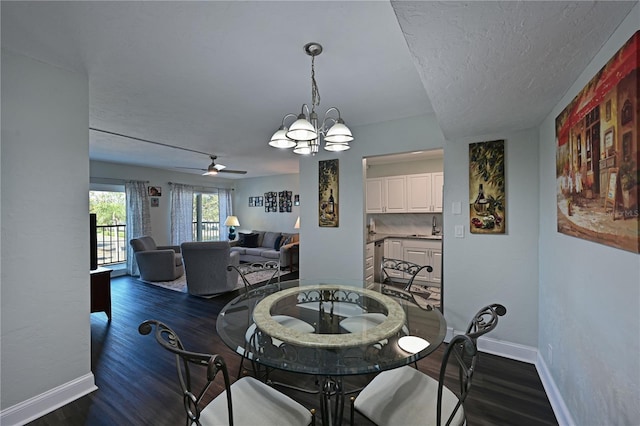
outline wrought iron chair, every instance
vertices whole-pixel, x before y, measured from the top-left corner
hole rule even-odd
[[[463,404],[471,387],[472,379],[478,357],[478,353],[475,341],[467,335],[458,335],[451,340],[444,354],[438,381],[416,369],[407,366],[392,370],[385,371],[376,376],[356,397],[351,397],[351,425],[354,425],[354,413],[357,411],[379,426],[386,425],[392,426],[401,425],[462,425],[466,422]],[[450,363],[458,367],[459,388],[455,392],[444,385],[446,371]],[[390,391],[393,395],[389,396]]]
[[[507,308],[500,304],[494,303],[479,310],[474,316],[467,327],[466,334],[475,341],[481,336],[493,330],[498,325],[498,316],[504,316],[507,312]]]
[[[380,267],[381,267],[381,282],[384,284],[388,284],[396,287],[400,287],[406,291],[412,292],[413,290],[414,282],[418,274],[424,270],[429,273],[433,271],[432,265],[420,265],[415,263],[397,259],[383,257]],[[419,284],[423,287],[429,287],[425,284]],[[424,294],[423,297],[428,298],[429,294]]]
[[[226,267],[228,271],[236,270],[243,281],[245,292],[255,285],[250,283],[249,279],[265,272],[272,272],[271,275],[267,274],[267,281],[264,285],[279,284],[281,275],[280,272],[280,263],[277,261],[268,261],[264,262],[258,262],[238,264],[239,265],[231,264]]]
[[[272,272],[266,282],[260,286],[264,288],[271,286],[279,288],[280,284],[280,264],[276,261],[268,261],[234,265],[229,265],[227,269],[230,270],[234,269],[238,272],[244,284],[245,294],[249,292],[256,285],[250,283],[249,278],[257,273]],[[277,315],[272,318],[287,327],[306,333],[314,333],[316,328],[304,321],[290,316],[282,315]],[[245,334],[245,344],[237,376],[239,378],[245,370],[244,363],[248,356],[251,356],[252,351],[251,346],[252,339],[256,332],[256,327],[255,323],[251,323]],[[260,377],[259,368],[251,359],[253,372],[256,377]],[[283,343],[278,340],[273,338],[272,345],[278,347]],[[265,377],[268,377],[268,373]]]
[[[150,334],[155,324],[155,338],[162,347],[175,355],[178,376],[183,398],[187,426],[196,425],[271,425],[275,426],[290,425],[315,425],[315,410],[310,410],[273,388],[251,377],[245,377],[231,384],[225,361],[220,355],[216,355],[186,351],[177,334],[165,324],[156,320],[148,320],[141,323],[138,329],[140,334],[145,335]],[[203,404],[204,397],[219,372],[223,375],[225,393],[221,393],[208,404]],[[200,388],[201,379],[192,374],[191,367],[201,367],[206,379],[204,385]],[[241,408],[234,411],[233,405]]]

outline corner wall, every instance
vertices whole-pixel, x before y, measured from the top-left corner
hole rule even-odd
[[[556,150],[555,118],[622,45],[639,29],[640,5],[636,4],[633,10],[540,126],[540,205],[539,294],[540,302],[539,339],[540,363],[563,401],[564,406],[554,406],[554,411],[565,413],[560,419],[561,424],[596,425],[636,425],[640,418],[640,405],[637,400],[640,385],[640,255],[557,233],[555,155]]]
[[[90,323],[89,227],[88,198],[89,183],[88,78],[23,56],[3,50],[2,56],[1,236],[1,311],[1,424],[13,424],[37,417],[95,389],[94,380],[91,370]]]

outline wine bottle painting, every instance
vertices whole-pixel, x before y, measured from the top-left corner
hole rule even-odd
[[[339,227],[339,203],[338,199],[339,167],[338,159],[319,161],[319,227]]]
[[[504,156],[504,140],[497,140],[485,142],[473,143],[469,145],[470,225],[470,233],[495,234],[504,234],[506,229],[505,171]]]

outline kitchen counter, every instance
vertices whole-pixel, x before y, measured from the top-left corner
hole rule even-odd
[[[374,243],[380,241],[382,241],[387,238],[415,239],[426,240],[442,240],[442,235],[415,234],[405,235],[407,234],[390,234],[375,233],[371,234],[367,234],[366,243]]]

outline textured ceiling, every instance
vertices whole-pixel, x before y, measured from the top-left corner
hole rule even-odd
[[[298,172],[297,155],[267,147],[267,142],[286,112],[297,113],[302,103],[310,103],[310,59],[301,49],[307,41],[323,43],[324,53],[316,59],[316,78],[320,89],[321,111],[336,105],[350,127],[434,112],[448,139],[536,126],[558,101],[636,2],[374,2],[220,2],[1,2],[3,48],[88,75],[90,96],[90,127],[217,155],[218,161],[232,169],[248,170],[246,177]],[[205,167],[211,162],[205,155],[90,131],[90,155],[92,159],[163,168]]]

